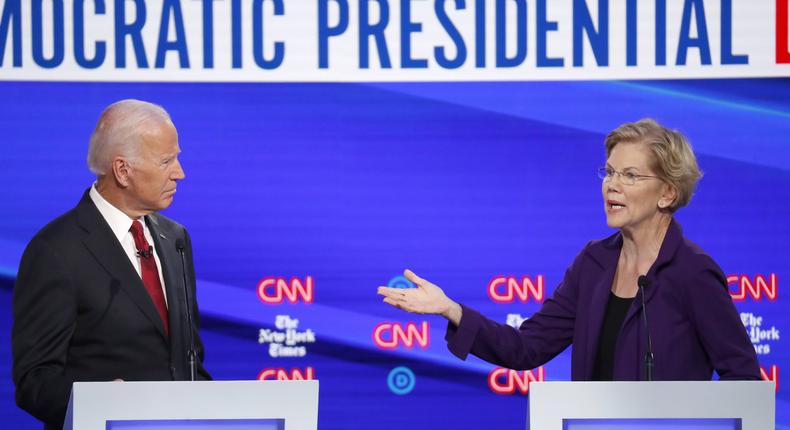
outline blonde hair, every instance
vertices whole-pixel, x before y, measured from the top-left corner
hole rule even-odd
[[[677,196],[668,209],[673,213],[690,202],[698,181],[702,176],[693,149],[683,134],[678,131],[665,128],[653,119],[646,118],[635,122],[622,124],[610,133],[605,140],[607,159],[615,146],[621,143],[639,143],[647,145],[653,155],[651,167],[659,178],[676,190]]]

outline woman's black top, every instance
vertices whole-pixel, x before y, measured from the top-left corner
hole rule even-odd
[[[614,361],[614,354],[616,342],[622,325],[634,298],[620,298],[610,291],[609,297],[599,340],[598,351],[592,380],[605,381],[609,381],[613,380]]]

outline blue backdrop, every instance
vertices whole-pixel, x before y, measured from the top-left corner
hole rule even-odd
[[[685,233],[716,259],[726,273],[753,280],[775,274],[777,298],[748,296],[737,304],[740,311],[762,317],[761,329],[780,333],[787,324],[782,287],[790,258],[790,79],[610,82],[326,84],[196,84],[0,83],[0,336],[0,420],[5,428],[39,428],[39,424],[14,405],[11,379],[10,310],[13,280],[24,245],[46,222],[74,206],[93,179],[85,166],[88,139],[102,108],[121,98],[137,98],[162,104],[177,125],[186,177],[166,214],[187,225],[193,238],[207,366],[216,379],[255,379],[263,368],[311,369],[321,384],[319,423],[320,429],[415,428],[525,428],[527,397],[519,389],[511,395],[494,394],[487,381],[493,367],[473,358],[463,363],[445,351],[442,319],[403,314],[382,304],[374,292],[408,267],[443,287],[450,296],[504,323],[508,314],[531,315],[541,304],[536,300],[499,304],[488,297],[488,282],[497,275],[544,277],[548,295],[585,242],[612,234],[606,226],[596,169],[604,163],[603,137],[622,122],[651,117],[689,136],[705,175],[690,206],[677,213]],[[307,354],[300,358],[271,358],[268,345],[259,343],[260,329],[275,329],[277,314],[299,319],[298,331],[313,330],[317,342],[303,344]],[[309,278],[313,281],[314,303],[264,304],[257,296],[262,277]],[[374,342],[373,330],[380,322],[413,323],[429,323],[430,347],[382,349]],[[761,365],[770,378],[790,366],[787,343],[770,338],[759,340]],[[546,380],[570,379],[568,350],[543,368]],[[789,400],[780,381],[777,397],[777,429],[790,428]],[[401,365],[412,371],[387,383],[390,372]]]

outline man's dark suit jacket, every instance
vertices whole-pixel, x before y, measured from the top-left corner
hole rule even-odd
[[[715,369],[721,379],[761,379],[756,354],[728,291],[725,275],[714,260],[683,235],[680,225],[674,219],[668,228],[656,260],[646,275],[648,281],[645,298],[655,360],[654,380],[710,380]],[[572,344],[571,376],[574,381],[592,380],[602,325],[623,241],[619,232],[605,239],[591,242],[582,250],[566,273],[564,279],[540,310],[524,322],[519,330],[487,319],[471,308],[463,307],[463,315],[458,327],[448,323],[446,339],[451,352],[464,360],[470,352],[487,361],[512,369],[531,369],[547,362]],[[645,380],[644,357],[647,347],[647,336],[642,318],[641,296],[637,294],[620,329],[614,356],[614,380]]]
[[[187,283],[190,289],[190,298],[196,329],[198,312],[195,300],[195,279],[190,239],[183,226],[159,214],[146,215],[145,221],[150,229],[161,264],[169,312],[170,338],[166,337],[161,319],[140,278],[124,250],[86,191],[76,207],[53,221],[36,234],[26,248],[21,261],[13,296],[14,323],[12,332],[13,374],[18,405],[54,430],[62,427],[72,385],[74,381],[149,380],[184,380],[189,378],[186,354],[189,340],[185,312],[182,262],[175,244],[178,238],[184,239]],[[203,367],[203,346],[195,329],[199,379],[211,379]]]

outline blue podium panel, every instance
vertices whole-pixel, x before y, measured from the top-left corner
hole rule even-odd
[[[533,430],[745,430],[773,430],[775,426],[775,385],[765,381],[655,381],[571,382],[557,381],[553,382],[534,382],[530,384],[529,415],[529,428]]]
[[[106,430],[284,430],[285,426],[285,419],[191,419],[189,420],[115,420],[107,421]]]
[[[113,382],[74,382],[63,430],[284,430],[287,422],[287,430],[317,430],[318,380],[294,381],[138,381],[121,383]]]
[[[674,419],[663,419],[651,418],[629,419],[608,418],[606,419],[569,419],[563,420],[563,430],[665,430],[669,429],[676,430],[741,430],[742,426],[742,420],[737,418],[723,418],[712,419],[696,418]]]

